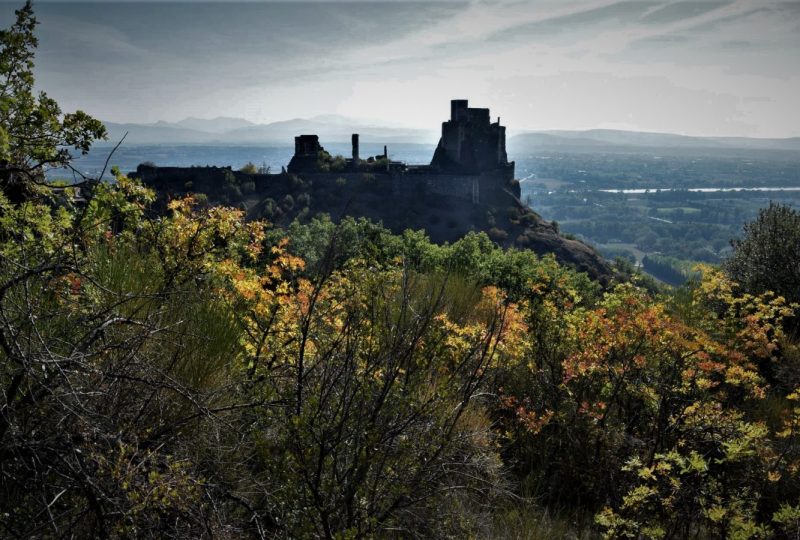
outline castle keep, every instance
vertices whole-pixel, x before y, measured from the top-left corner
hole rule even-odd
[[[498,199],[510,194],[519,199],[519,185],[514,180],[514,162],[508,162],[506,150],[505,128],[499,121],[491,123],[489,108],[469,108],[467,100],[452,100],[449,120],[443,122],[440,139],[430,163],[417,165],[391,160],[385,145],[383,155],[371,156],[364,159],[360,156],[359,134],[352,134],[352,153],[350,157],[332,156],[323,148],[316,134],[307,134],[296,136],[294,154],[286,168],[287,173],[311,182],[333,182],[339,179],[355,179],[369,175],[394,196],[410,195],[423,189],[427,192],[453,197],[478,204],[484,199]],[[266,182],[276,181],[282,175],[260,174],[251,175],[218,167],[194,168],[159,167],[140,165],[133,175],[156,187],[166,187],[177,182],[183,183],[202,176],[207,184],[218,175],[220,182],[243,175],[256,184],[256,192],[262,191]]]
[[[451,100],[451,119],[442,123],[442,134],[430,166],[441,172],[476,173],[501,170],[509,171],[513,179],[514,164],[507,161],[505,138],[505,127],[500,125],[499,117],[496,123],[490,123],[489,109],[481,108],[468,108],[468,100]]]

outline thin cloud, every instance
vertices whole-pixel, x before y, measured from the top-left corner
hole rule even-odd
[[[333,113],[372,117],[425,128],[440,120],[450,98],[461,96],[488,107],[505,118],[511,127],[572,128],[625,124],[646,130],[739,135],[796,135],[800,119],[793,96],[800,94],[800,4],[742,1],[699,2],[535,1],[498,1],[489,2],[227,3],[37,3],[42,42],[37,58],[37,81],[67,109],[86,108],[111,121],[178,120],[185,116],[240,116],[256,122]],[[1,4],[0,22],[11,22],[14,4]]]

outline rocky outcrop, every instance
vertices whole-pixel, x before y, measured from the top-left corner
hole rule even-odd
[[[567,265],[579,271],[587,273],[589,277],[605,286],[610,284],[615,274],[608,264],[594,248],[580,241],[562,236],[554,223],[545,220],[522,202],[514,193],[508,192],[508,197],[516,209],[518,215],[510,219],[507,226],[511,233],[506,241],[502,243],[505,247],[513,247],[521,249],[529,249],[540,255],[552,253],[560,263]]]

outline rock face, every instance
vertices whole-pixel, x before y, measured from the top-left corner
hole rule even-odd
[[[131,174],[158,190],[165,199],[190,192],[206,194],[210,202],[241,205],[247,209],[249,218],[265,218],[277,224],[325,212],[335,220],[346,215],[369,218],[399,233],[406,229],[424,229],[434,242],[453,242],[470,231],[486,231],[493,240],[504,246],[530,249],[539,254],[554,253],[558,260],[587,273],[602,283],[610,281],[612,270],[590,246],[560,236],[556,228],[520,202],[520,185],[514,178],[514,162],[508,162],[505,144],[505,127],[498,122],[490,123],[489,109],[469,108],[467,100],[452,100],[450,119],[442,123],[441,138],[429,165],[413,165],[391,160],[385,147],[382,155],[360,159],[358,134],[352,134],[352,157],[330,156],[321,145],[317,135],[301,135],[295,138],[295,152],[285,173],[277,174],[246,174],[227,167],[165,168],[141,165]]]
[[[567,238],[560,235],[555,225],[545,220],[520,202],[518,208],[522,217],[519,221],[525,223],[513,241],[503,243],[507,247],[513,247],[530,249],[540,255],[553,253],[558,261],[586,273],[593,279],[604,285],[609,285],[613,277],[613,271],[592,247],[580,241]]]

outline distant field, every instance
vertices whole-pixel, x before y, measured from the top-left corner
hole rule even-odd
[[[641,265],[643,259],[647,254],[639,249],[634,243],[607,243],[605,244],[597,244],[596,247],[609,258],[613,257],[618,253],[622,253],[627,252],[634,256],[636,265]]]
[[[622,256],[640,263],[645,255],[656,255],[675,259],[676,269],[686,267],[682,262],[698,262],[719,263],[730,253],[730,240],[741,235],[743,223],[755,219],[759,209],[768,205],[770,200],[800,207],[800,192],[728,192],[722,197],[719,193],[677,192],[638,194],[607,193],[589,190],[531,191],[523,183],[523,196],[544,219],[558,222],[561,231],[572,234],[597,247],[608,257]]]
[[[529,178],[522,181],[522,185],[527,185],[532,188],[538,187],[541,189],[561,189],[571,184],[568,181],[551,178]]]
[[[522,178],[557,180],[564,183],[558,187],[578,190],[589,189],[676,189],[699,188],[780,187],[800,187],[800,152],[750,152],[745,155],[658,155],[656,150],[650,151],[644,149],[637,153],[577,153],[557,152],[525,153],[519,156],[510,155],[508,159],[515,159],[517,164],[517,177]]]
[[[702,211],[698,208],[690,207],[666,207],[662,208],[657,208],[656,211],[661,214],[666,214],[678,211],[682,212],[686,214],[700,213]]]

